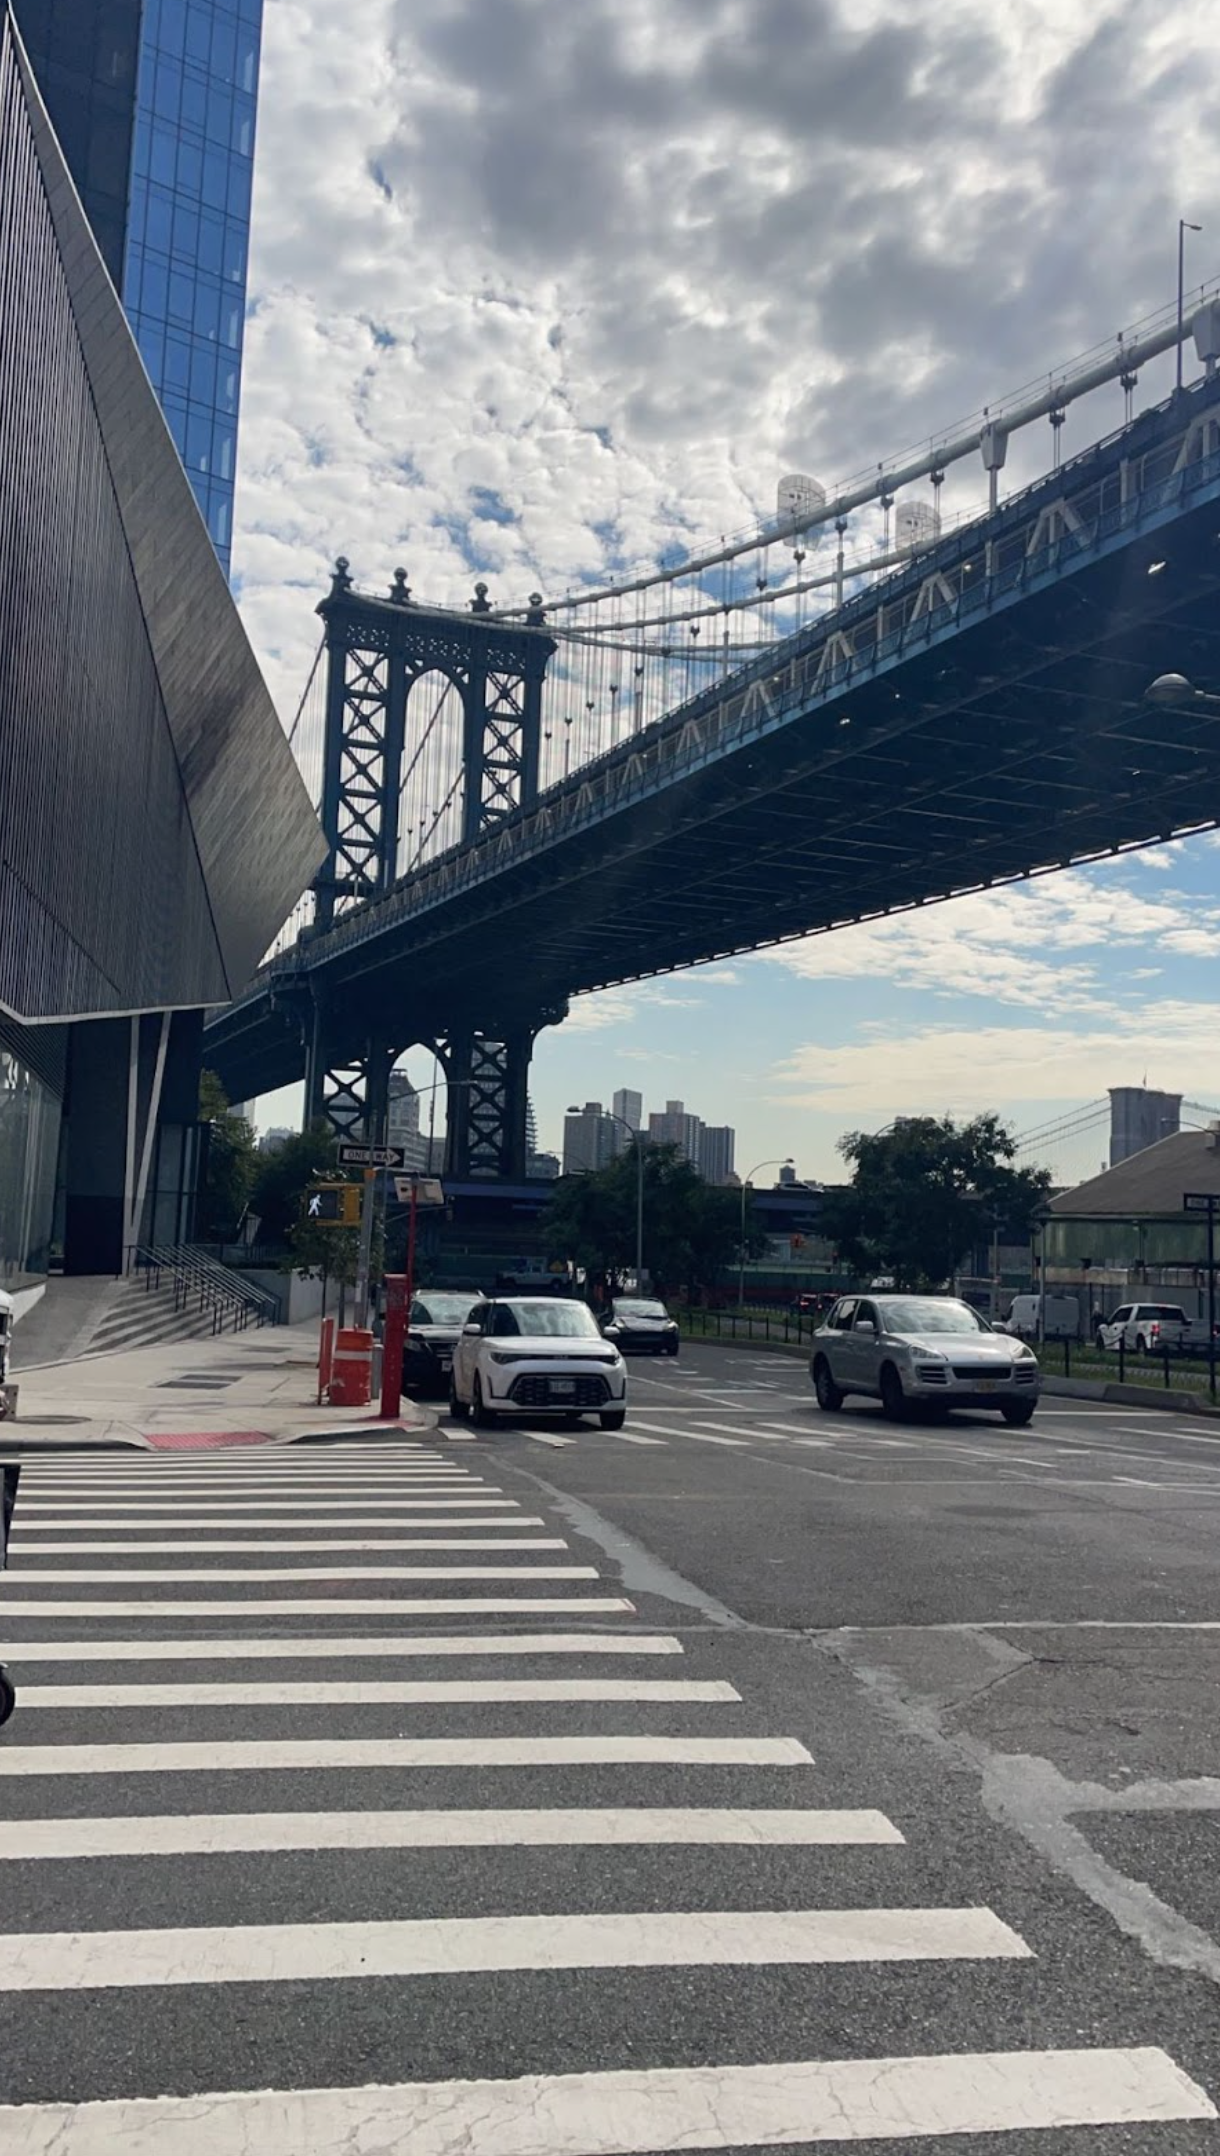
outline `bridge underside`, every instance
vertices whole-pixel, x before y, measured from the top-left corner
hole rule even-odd
[[[565,835],[557,812],[546,847],[503,856],[495,871],[429,903],[426,881],[356,915],[259,978],[258,989],[209,1027],[207,1052],[235,1097],[253,1097],[302,1075],[301,998],[322,991],[340,1032],[356,1042],[391,1011],[404,1042],[430,1039],[491,1010],[527,1025],[567,996],[944,898],[1220,821],[1220,713],[1200,704],[1169,710],[1144,701],[1149,680],[1167,670],[1214,682],[1220,674],[1220,472],[1211,472],[1190,509],[1124,534],[1109,549],[1064,562],[967,619],[930,623],[922,644],[724,752]],[[583,773],[549,798],[578,807]]]

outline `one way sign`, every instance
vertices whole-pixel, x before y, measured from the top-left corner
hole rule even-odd
[[[390,1145],[374,1146],[345,1141],[340,1143],[337,1149],[338,1165],[345,1167],[385,1168],[400,1170],[405,1166],[405,1151],[403,1147]]]

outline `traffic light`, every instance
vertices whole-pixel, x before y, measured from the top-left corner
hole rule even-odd
[[[318,1226],[351,1227],[360,1225],[362,1197],[361,1186],[350,1182],[319,1184],[306,1191],[302,1198],[302,1218],[308,1224]]]

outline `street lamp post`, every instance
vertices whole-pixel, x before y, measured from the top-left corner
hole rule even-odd
[[[635,1262],[637,1293],[643,1293],[643,1227],[644,1205],[644,1142],[643,1133],[630,1124],[626,1119],[612,1111],[602,1110],[603,1116],[626,1131],[634,1142],[637,1165],[636,1242],[636,1258]],[[582,1112],[579,1106],[571,1105],[568,1109],[568,1114],[578,1114]]]
[[[751,1169],[742,1182],[739,1254],[739,1308],[744,1306],[745,1237],[746,1233],[746,1200],[753,1175],[770,1166],[789,1166],[793,1165],[791,1156],[786,1156],[781,1159],[764,1160]]]
[[[1201,225],[1179,218],[1178,223],[1177,327],[1178,336],[1176,359],[1176,388],[1179,393],[1183,386],[1184,287],[1184,251],[1186,230],[1199,234]]]

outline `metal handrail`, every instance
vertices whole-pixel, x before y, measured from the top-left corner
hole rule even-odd
[[[162,1273],[168,1274],[172,1282],[176,1310],[184,1310],[196,1296],[200,1311],[211,1310],[213,1335],[224,1331],[230,1317],[234,1331],[247,1329],[252,1322],[259,1327],[280,1322],[281,1308],[278,1298],[249,1283],[187,1246],[141,1246],[134,1251],[134,1267],[144,1273],[146,1289],[160,1286]]]

